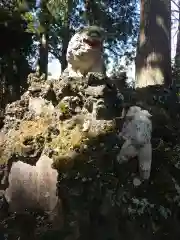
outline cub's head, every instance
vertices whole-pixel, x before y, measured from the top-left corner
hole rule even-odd
[[[141,107],[137,106],[133,106],[125,105],[122,112],[121,118],[125,118],[130,120],[134,118],[134,117],[138,115],[141,116],[149,118],[153,116],[146,110],[143,110]]]

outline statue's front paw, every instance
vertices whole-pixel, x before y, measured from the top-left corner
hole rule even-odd
[[[119,154],[117,157],[117,159],[116,159],[119,164],[123,164],[121,163],[127,162],[128,159],[126,157]]]
[[[117,135],[117,137],[121,140],[123,136],[122,132],[119,132]]]
[[[149,180],[150,176],[150,170],[144,170],[140,169],[140,176],[142,180]]]
[[[138,187],[142,184],[142,180],[138,178],[134,178],[133,181],[133,183],[134,187]]]
[[[82,131],[85,132],[89,131],[91,123],[90,120],[88,120],[84,122]]]

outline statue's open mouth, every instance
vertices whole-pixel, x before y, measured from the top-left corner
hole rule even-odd
[[[93,48],[95,48],[93,47],[97,48],[101,46],[101,41],[95,40],[91,41],[93,40],[83,39],[83,41]]]

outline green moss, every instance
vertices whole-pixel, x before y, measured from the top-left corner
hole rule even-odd
[[[107,133],[112,132],[116,131],[115,130],[115,123],[111,124],[113,125],[109,124],[111,125],[105,125],[104,131]]]
[[[68,128],[68,126],[66,123],[62,123],[59,125],[59,129],[60,133],[57,137],[53,139],[51,143],[49,143],[49,146],[54,149],[60,154],[58,155],[68,155],[68,153],[77,148],[79,148],[85,143],[87,139],[87,135],[82,132],[81,129],[80,125],[76,125],[71,128]]]
[[[59,108],[64,115],[68,115],[69,113],[69,108],[65,103],[61,102],[58,104],[58,106]]]
[[[9,159],[5,158],[1,157],[0,160],[0,165],[6,164],[8,160]]]

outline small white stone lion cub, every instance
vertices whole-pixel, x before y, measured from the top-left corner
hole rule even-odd
[[[152,115],[146,110],[140,109],[142,108],[137,106],[133,106],[128,109],[124,116],[125,121],[123,125],[121,133],[120,132],[119,137],[123,138],[125,141],[117,157],[117,161],[121,164],[128,161],[129,159],[133,157],[138,156],[139,168],[140,176],[142,180],[149,179],[151,170],[152,154],[151,138],[152,130],[152,123],[151,119],[150,119]]]

